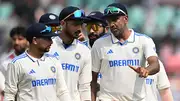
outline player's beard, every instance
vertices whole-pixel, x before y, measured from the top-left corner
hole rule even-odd
[[[99,38],[105,34],[105,28],[104,28],[102,33],[98,34],[100,35],[93,33],[95,32],[93,32],[88,35],[89,41],[90,46],[92,47],[95,41]]]
[[[49,52],[51,45],[49,46],[43,47],[39,47],[39,51],[42,53]]]
[[[16,55],[19,55],[23,53],[24,52],[25,52],[27,46],[15,45],[13,47],[15,51]]]
[[[47,46],[44,50],[44,52],[49,52],[51,47],[51,45]]]
[[[17,56],[25,52],[26,48],[22,48],[18,50],[15,50],[15,52]]]
[[[111,29],[111,31],[116,38],[118,39],[122,38],[122,36],[124,32],[125,26],[124,26],[120,28],[116,28],[116,30]]]
[[[80,30],[74,31],[76,32],[71,32],[67,29],[66,28],[65,32],[67,36],[71,39],[78,39],[79,35],[81,32]]]

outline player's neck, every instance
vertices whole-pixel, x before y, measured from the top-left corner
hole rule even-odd
[[[41,52],[36,49],[32,47],[29,47],[29,49],[27,51],[28,54],[33,57],[36,58],[40,59],[44,54],[44,52]]]
[[[64,31],[63,29],[61,34],[60,32],[60,35],[59,35],[64,44],[73,44],[71,43],[75,40],[73,38],[69,38],[65,32]]]
[[[128,39],[131,34],[131,29],[130,31],[127,27],[127,29],[125,29],[123,33],[122,32],[121,36],[119,36],[118,40],[121,42],[123,42]]]

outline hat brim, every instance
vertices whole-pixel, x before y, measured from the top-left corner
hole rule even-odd
[[[57,33],[52,32],[45,35],[40,36],[42,37],[50,37],[59,36],[59,34]]]
[[[85,17],[80,17],[78,18],[72,17],[71,17],[66,20],[83,20],[81,21],[89,20]]]
[[[105,22],[100,18],[94,17],[92,16],[87,17],[90,18],[92,20],[100,21],[101,22]]]
[[[107,14],[102,17],[102,18],[106,18],[105,19],[109,17],[116,16],[120,16],[125,14],[121,13],[118,13],[116,14]]]
[[[96,21],[101,23],[105,25],[106,26],[108,25],[106,24],[108,23],[104,22],[105,21],[101,19],[96,17],[91,16],[87,16],[87,20],[83,21],[86,23],[93,21]]]
[[[54,25],[59,26],[60,24],[60,22],[56,21],[52,21],[44,24],[49,25]]]

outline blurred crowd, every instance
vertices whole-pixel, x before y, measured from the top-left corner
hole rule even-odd
[[[129,27],[133,29],[138,32],[142,32],[152,37],[155,42],[159,56],[165,66],[166,71],[171,82],[171,87],[175,101],[180,101],[180,97],[178,96],[180,93],[180,39],[180,4],[179,0],[121,0],[122,3],[125,3],[128,8],[129,22]],[[118,2],[118,0],[0,0],[0,52],[1,56],[6,52],[10,51],[11,45],[9,35],[9,31],[14,27],[18,25],[27,27],[30,24],[38,21],[41,15],[45,13],[50,12],[59,15],[59,13],[63,8],[63,7],[71,5],[79,7],[85,10],[86,14],[94,10],[98,10],[102,12],[105,7],[109,4],[115,1]]]

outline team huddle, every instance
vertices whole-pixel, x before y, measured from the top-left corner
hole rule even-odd
[[[105,8],[103,13],[96,11],[92,12],[86,17],[85,12],[77,7],[71,6],[65,7],[58,16],[52,13],[47,13],[41,16],[38,23],[31,24],[26,30],[24,27],[18,27],[11,29],[10,36],[12,40],[13,50],[6,56],[1,59],[0,68],[0,77],[2,77],[0,87],[1,94],[3,101],[158,101],[158,92],[162,101],[173,101],[173,99],[170,88],[170,84],[162,62],[158,58],[155,45],[153,41],[150,37],[128,28],[128,12],[125,6],[119,3],[112,3]],[[84,25],[87,33],[88,39],[86,39],[82,30]]]

